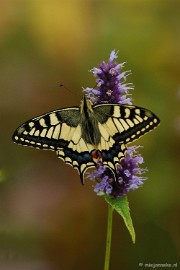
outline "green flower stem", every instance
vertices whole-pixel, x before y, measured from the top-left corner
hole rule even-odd
[[[112,222],[113,212],[113,208],[109,203],[108,205],[108,216],[107,231],[106,246],[105,259],[104,270],[109,270],[110,256],[111,245],[112,229]]]

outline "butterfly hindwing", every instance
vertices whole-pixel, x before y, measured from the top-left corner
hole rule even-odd
[[[70,165],[76,169],[77,169],[80,175],[81,181],[83,184],[84,182],[84,174],[88,168],[94,167],[96,165],[95,164],[92,158],[92,153],[94,149],[93,146],[86,143],[85,142],[81,137],[79,140],[80,141],[73,141],[71,140],[67,146],[63,149],[59,150],[56,152],[59,158],[63,160],[65,163]]]

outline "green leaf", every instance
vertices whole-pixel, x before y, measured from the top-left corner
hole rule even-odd
[[[135,233],[131,217],[130,213],[129,204],[127,197],[128,196],[124,196],[116,198],[111,198],[110,196],[106,195],[105,198],[106,202],[112,206],[112,208],[116,210],[122,217],[129,232],[132,238],[133,243],[135,243]]]

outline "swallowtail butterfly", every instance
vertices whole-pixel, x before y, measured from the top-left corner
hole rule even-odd
[[[79,107],[73,107],[56,110],[34,118],[26,122],[16,129],[13,135],[13,141],[16,143],[41,149],[46,149],[56,151],[57,156],[65,162],[78,170],[82,184],[84,181],[84,174],[87,169],[97,165],[97,160],[100,159],[105,167],[108,167],[113,173],[115,176],[115,165],[125,156],[126,146],[129,143],[135,140],[156,127],[161,122],[155,114],[148,110],[140,107],[134,106],[115,104],[104,104],[92,105],[90,101],[84,96]]]

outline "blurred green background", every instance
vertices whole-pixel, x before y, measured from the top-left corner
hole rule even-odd
[[[69,0],[65,1],[51,0],[0,0],[0,119],[1,123],[0,146],[0,270],[74,270],[78,269],[95,270],[103,269],[105,247],[107,212],[107,206],[102,197],[96,196],[89,180],[82,186],[77,172],[59,160],[53,152],[27,148],[13,144],[11,140],[12,134],[18,125],[35,116],[54,109],[80,104],[82,86],[94,87],[95,80],[89,70],[103,60],[107,61],[113,48],[119,50],[119,62],[127,62],[125,70],[132,70],[132,75],[128,77],[128,82],[132,82],[135,86],[133,93],[134,104],[151,109],[161,118],[160,127],[137,142],[145,147],[141,151],[145,159],[145,166],[149,168],[148,179],[142,188],[128,194],[132,216],[137,236],[137,243],[133,245],[121,218],[114,212],[111,260],[111,270],[126,269],[143,269],[138,263],[178,263],[180,249],[179,178],[180,159],[180,48],[180,0],[159,0],[155,1],[147,0],[106,1],[94,0]],[[58,87],[62,83],[75,94]]]

